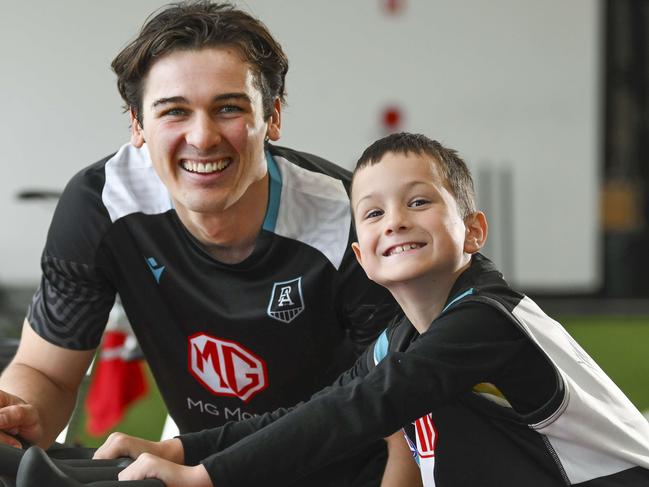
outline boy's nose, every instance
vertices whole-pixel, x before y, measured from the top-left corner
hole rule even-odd
[[[188,144],[200,150],[204,151],[218,144],[221,139],[217,124],[207,115],[197,114],[188,128],[185,138]]]
[[[396,232],[402,231],[408,228],[408,224],[407,217],[403,212],[399,211],[391,211],[388,215],[386,222],[385,233],[389,235]]]

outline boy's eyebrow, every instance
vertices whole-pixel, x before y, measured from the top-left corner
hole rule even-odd
[[[435,187],[435,185],[425,181],[415,180],[406,183],[402,185],[404,190],[407,190],[417,186]],[[373,198],[376,194],[376,192],[371,192],[365,195],[357,200],[354,210],[356,210],[361,202],[367,199]]]
[[[160,106],[170,104],[188,104],[189,100],[183,96],[173,96],[171,97],[164,97],[157,99],[151,104],[151,108],[154,109]],[[224,93],[213,97],[212,101],[215,102],[231,99],[238,99],[246,101],[251,102],[250,98],[246,93],[238,92],[231,93]]]
[[[375,193],[373,192],[364,196],[357,201],[355,206],[354,209],[354,213],[356,212],[361,202],[367,199],[369,199],[373,197]]]

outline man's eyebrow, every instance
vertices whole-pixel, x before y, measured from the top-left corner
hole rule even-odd
[[[189,103],[188,99],[182,96],[173,96],[171,97],[166,97],[160,98],[156,100],[151,104],[151,108],[154,109],[162,105],[165,105],[178,103],[182,103],[184,104]],[[246,93],[237,92],[232,93],[225,93],[215,96],[212,101],[216,102],[231,99],[240,99],[248,102],[252,102],[250,98]]]
[[[236,92],[232,93],[225,93],[218,95],[213,98],[213,101],[221,101],[229,99],[241,99],[245,101],[251,102],[251,99],[249,95],[245,93],[241,92]]]
[[[170,97],[160,98],[156,100],[151,104],[151,108],[153,109],[162,105],[178,103],[187,103],[188,101],[185,97],[179,96],[173,96],[175,97]]]

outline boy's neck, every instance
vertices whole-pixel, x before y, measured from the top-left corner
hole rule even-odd
[[[452,289],[459,276],[471,265],[471,259],[466,264],[451,273],[441,276],[433,276],[427,275],[402,283],[398,283],[388,286],[388,288],[404,312],[406,316],[420,334],[428,330],[432,323],[442,312]]]

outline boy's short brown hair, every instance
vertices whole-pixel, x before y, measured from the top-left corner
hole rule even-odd
[[[442,144],[423,135],[402,132],[389,135],[376,141],[365,150],[357,162],[352,178],[352,187],[355,174],[364,167],[378,163],[389,152],[405,155],[411,153],[431,156],[444,177],[444,182],[455,198],[461,215],[463,219],[476,212],[474,184],[471,174],[465,163],[459,156],[455,150],[444,147]]]

